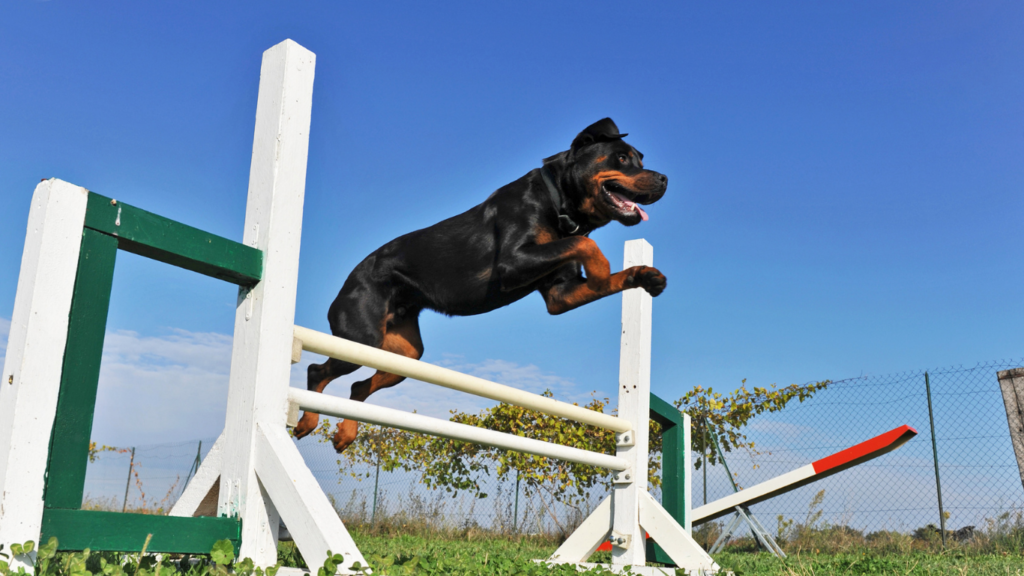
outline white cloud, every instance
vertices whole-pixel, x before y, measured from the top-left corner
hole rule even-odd
[[[131,331],[108,332],[105,338],[93,438],[102,444],[119,445],[157,443],[219,435],[224,423],[232,338],[228,335],[174,330],[164,336],[143,336]]]

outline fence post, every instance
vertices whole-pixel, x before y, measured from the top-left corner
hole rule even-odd
[[[376,466],[375,481],[372,512],[371,519],[371,523],[375,523],[375,519],[377,507],[378,495],[379,478],[380,466],[380,455],[378,454]]]
[[[518,469],[517,472],[515,490],[514,512],[513,515],[513,533],[517,533],[518,509],[519,500],[520,480],[520,472]]]
[[[131,451],[130,465],[129,467],[123,504],[122,512],[126,512],[126,506],[128,494],[130,487],[132,473],[134,461],[135,451],[135,447],[133,447]]]
[[[999,371],[997,375],[1004,403],[1011,441],[1015,454],[1022,485],[1024,487],[1024,368],[1016,368],[1011,370]]]
[[[940,531],[942,546],[945,547],[946,543],[946,532],[945,515],[943,509],[939,464],[937,453],[937,447],[930,387],[929,373],[925,372],[926,393],[928,406],[930,427],[933,452],[933,459],[935,472],[937,491],[938,506],[940,517]]]
[[[703,443],[702,458],[703,480],[702,484],[703,490],[703,504],[707,505],[707,466],[708,438],[707,434],[708,424],[707,419],[703,417]]]
[[[202,462],[201,454],[202,440],[198,440],[198,444],[196,457],[193,462],[188,473],[185,481],[183,486],[187,486],[189,481],[194,473],[197,473]]]

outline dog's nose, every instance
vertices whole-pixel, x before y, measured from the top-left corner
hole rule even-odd
[[[663,185],[667,185],[667,183],[668,179],[666,175],[658,173],[658,177],[660,181]]]

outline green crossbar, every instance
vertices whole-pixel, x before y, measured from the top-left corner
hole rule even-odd
[[[43,516],[41,541],[46,542],[51,537],[57,537],[59,548],[63,550],[110,550],[126,552],[140,552],[148,535],[152,535],[146,551],[156,553],[209,554],[214,542],[225,539],[233,541],[237,552],[240,535],[241,522],[232,518],[192,517],[178,517],[85,510],[46,509]]]
[[[252,247],[214,235],[95,193],[89,193],[85,227],[116,237],[120,249],[242,286],[252,286],[260,280],[262,272],[262,252]]]

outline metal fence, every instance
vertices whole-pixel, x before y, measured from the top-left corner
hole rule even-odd
[[[199,460],[205,456],[214,443],[215,437],[201,440],[119,447],[99,446],[87,468],[83,507],[117,511],[145,508],[151,510],[169,510],[180,496],[191,474],[195,472]]]
[[[783,411],[754,419],[747,433],[757,446],[757,454],[742,452],[726,455],[731,468],[741,485],[749,486],[856,444],[904,423],[918,430],[918,435],[899,450],[751,508],[763,520],[773,521],[780,515],[798,522],[807,520],[809,503],[820,490],[826,491],[820,506],[822,520],[868,532],[878,530],[911,531],[929,524],[940,526],[940,499],[947,529],[954,530],[967,526],[981,527],[1003,515],[1019,513],[1024,507],[1024,493],[1010,439],[996,372],[1023,365],[1022,361],[999,361],[967,366],[838,380],[802,404],[791,405]],[[694,501],[704,500],[705,485],[709,502],[733,491],[721,469],[711,466],[705,482],[700,472],[694,480]]]
[[[914,427],[919,434],[899,450],[751,508],[772,531],[778,517],[805,523],[813,497],[824,489],[819,521],[864,531],[891,530],[908,533],[927,524],[940,525],[939,496],[949,531],[966,526],[984,527],[986,522],[1024,510],[1024,494],[1011,444],[996,372],[1024,365],[1023,361],[1003,361],[960,367],[838,380],[801,404],[794,403],[781,412],[756,417],[744,431],[756,445],[756,452],[736,451],[725,456],[740,487],[756,484],[904,424]],[[526,533],[558,533],[574,526],[607,494],[606,488],[595,489],[580,508],[560,503],[542,490],[528,493],[512,479],[502,482],[484,473],[479,480],[487,499],[427,489],[416,472],[378,472],[368,465],[349,469],[328,444],[308,437],[297,444],[304,458],[344,518],[361,522],[400,520],[426,522],[440,527],[496,529]],[[205,439],[200,450],[199,441],[136,447],[132,475],[129,481],[130,452],[104,453],[90,467],[86,490],[94,502],[105,501],[119,507],[127,492],[127,507],[173,502],[182,488],[198,453],[205,454],[214,439]],[[722,466],[710,466],[694,472],[692,487],[694,507],[733,492]]]

